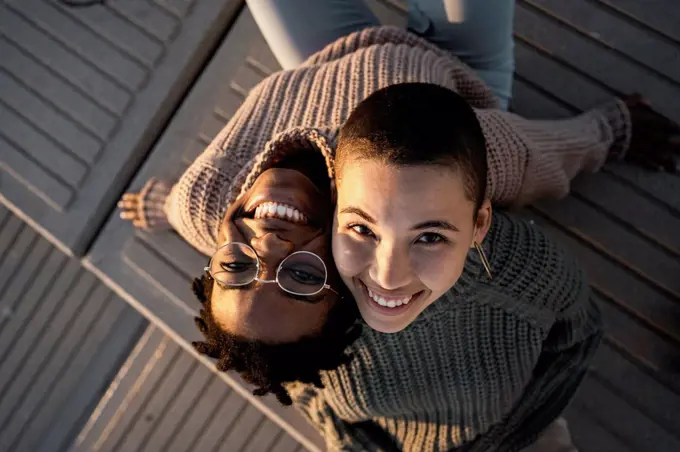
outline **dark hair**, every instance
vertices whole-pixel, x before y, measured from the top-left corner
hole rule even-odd
[[[198,352],[218,360],[216,364],[217,370],[225,372],[231,370],[238,372],[245,381],[256,386],[253,395],[261,396],[272,392],[283,405],[289,405],[293,402],[282,383],[299,381],[323,388],[320,376],[321,370],[332,370],[344,364],[349,363],[352,357],[345,353],[345,349],[358,338],[361,332],[361,326],[354,323],[358,315],[355,304],[341,298],[329,312],[327,322],[320,333],[312,337],[305,337],[294,343],[270,344],[237,336],[224,331],[215,320],[210,306],[214,281],[207,274],[194,280],[192,288],[202,306],[199,316],[194,321],[206,340],[191,343]]]
[[[388,164],[408,166],[421,165],[434,165],[451,166],[460,170],[464,183],[466,196],[475,203],[478,211],[485,197],[487,172],[486,146],[483,132],[472,107],[458,94],[442,86],[423,83],[406,83],[388,86],[373,93],[358,105],[341,128],[336,156],[336,173],[340,178],[343,165],[350,160],[377,160]]]

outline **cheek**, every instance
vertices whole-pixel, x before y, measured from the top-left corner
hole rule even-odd
[[[367,244],[355,240],[347,234],[338,233],[334,234],[332,243],[334,260],[339,273],[343,277],[353,277],[360,273],[367,267],[371,260],[372,256],[372,247]]]
[[[458,248],[447,252],[421,254],[413,258],[416,271],[421,282],[430,290],[436,293],[443,293],[449,290],[456,282],[462,273],[467,254],[467,249]]]

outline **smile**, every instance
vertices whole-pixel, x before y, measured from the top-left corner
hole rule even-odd
[[[367,288],[368,293],[370,297],[377,303],[381,306],[391,308],[399,307],[403,305],[407,305],[412,299],[413,295],[408,296],[396,297],[388,297],[377,294]]]
[[[260,219],[273,218],[297,224],[305,225],[309,221],[307,216],[291,205],[271,201],[267,201],[259,204],[256,208],[254,214],[254,219]]]

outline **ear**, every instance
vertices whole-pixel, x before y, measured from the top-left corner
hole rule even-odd
[[[477,219],[475,223],[475,230],[473,236],[473,244],[470,245],[474,247],[474,242],[481,244],[489,230],[491,224],[492,218],[492,208],[491,204],[489,200],[485,200],[482,205],[478,211],[477,215]]]

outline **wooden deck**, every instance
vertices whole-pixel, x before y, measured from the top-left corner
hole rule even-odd
[[[280,408],[273,398],[254,399],[237,377],[213,374],[210,360],[192,355],[188,342],[198,337],[190,318],[198,307],[188,285],[206,261],[173,233],[152,235],[136,232],[111,213],[100,231],[98,227],[122,191],[139,189],[151,175],[174,181],[229,119],[252,86],[279,67],[247,11],[231,5],[203,32],[205,49],[217,42],[215,54],[202,51],[189,61],[186,56],[199,42],[181,37],[185,24],[173,36],[171,23],[193,24],[209,12],[210,0],[118,0],[101,9],[65,11],[46,0],[0,2],[0,198],[30,226],[5,209],[0,211],[0,309],[0,451],[64,450],[64,441],[73,441],[73,450],[230,450],[270,451],[323,448],[321,438],[292,410]],[[605,317],[607,335],[587,379],[567,414],[579,451],[680,452],[680,176],[648,173],[625,165],[613,165],[598,174],[579,177],[568,199],[540,204],[522,212],[577,254],[586,268]],[[516,79],[512,109],[531,118],[568,117],[621,93],[640,91],[661,111],[680,122],[680,10],[672,0],[519,0],[516,11]],[[80,254],[93,242],[83,264],[116,293],[102,297],[109,311],[125,300],[152,323],[134,347],[133,333],[116,345],[116,360],[97,353],[98,373],[77,373],[85,367],[63,366],[63,373],[37,372],[62,363],[61,356],[92,353],[91,335],[112,327],[112,317],[79,310],[87,287],[100,287],[90,274],[38,236],[32,226],[70,254]],[[114,167],[78,165],[88,147],[79,148],[101,118],[92,105],[117,118],[101,154],[122,152]],[[115,90],[127,86],[111,71],[124,69],[127,78],[136,66],[149,67],[149,80],[135,89],[131,106],[125,108]],[[153,60],[159,41],[167,50],[179,46],[171,78],[185,88],[153,87],[163,59]],[[400,0],[373,0],[369,3],[386,23],[404,23]],[[48,330],[59,336],[70,340],[50,362],[44,349],[32,347]],[[57,298],[40,296],[43,292],[55,294],[73,278],[80,288],[63,295],[63,314],[52,315]],[[118,67],[87,49],[103,43],[125,56]],[[67,328],[69,308],[92,320],[78,328]],[[26,421],[42,400],[54,400],[32,422]],[[93,181],[105,169],[122,175]],[[137,336],[145,322],[130,314]],[[74,155],[72,160],[57,158],[46,164],[42,156]],[[82,353],[73,348],[78,339],[90,345]],[[164,102],[140,102],[167,93]],[[111,384],[96,408],[92,400]],[[25,279],[34,268],[46,277]],[[92,197],[86,194],[90,183],[100,186]],[[61,27],[70,21],[79,24],[75,31]],[[132,29],[135,33],[111,35],[112,31]],[[121,367],[123,350],[130,355]],[[137,6],[149,14],[137,15]]]

